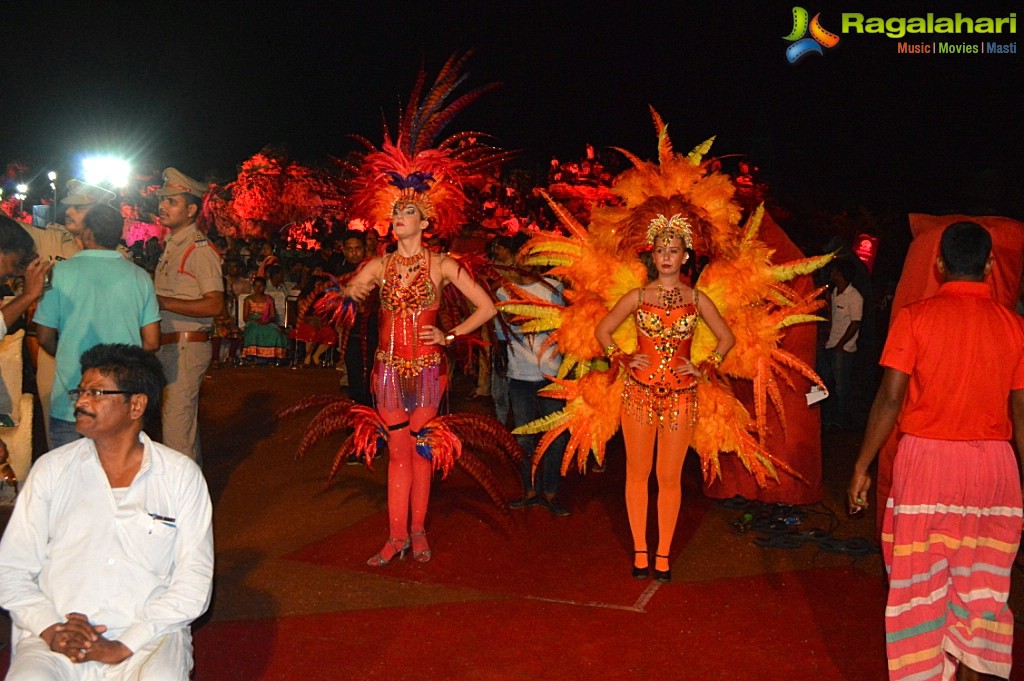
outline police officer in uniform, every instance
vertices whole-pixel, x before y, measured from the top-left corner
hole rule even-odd
[[[65,207],[65,217],[64,224],[50,223],[44,229],[22,223],[24,228],[33,239],[40,257],[45,260],[68,260],[82,249],[80,238],[84,223],[84,218],[89,209],[98,203],[112,205],[116,195],[108,190],[73,178],[67,184],[67,195],[60,201]]]
[[[162,405],[163,443],[201,463],[198,424],[199,393],[211,356],[210,334],[213,318],[221,314],[224,308],[224,289],[219,255],[195,223],[208,187],[173,168],[168,168],[163,172],[164,184],[159,191],[159,223],[170,230],[164,252],[157,266],[154,283],[161,314],[161,345],[158,355],[168,380]]]

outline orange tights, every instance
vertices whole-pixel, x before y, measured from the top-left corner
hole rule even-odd
[[[657,508],[658,536],[655,569],[662,570],[670,569],[668,557],[681,503],[681,473],[692,432],[689,409],[681,408],[678,428],[673,430],[666,424],[659,429],[657,424],[640,423],[631,415],[622,413],[621,423],[626,449],[626,471],[625,494],[627,512],[635,550],[635,566],[646,567],[647,541],[648,490],[650,474],[654,463],[654,447],[657,442],[657,460],[656,473],[658,485]],[[686,397],[680,396],[680,407],[685,407]]]

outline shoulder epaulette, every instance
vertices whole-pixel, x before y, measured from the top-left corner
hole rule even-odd
[[[189,272],[185,269],[185,265],[188,258],[196,248],[204,247],[209,247],[219,258],[221,254],[209,241],[203,233],[198,233],[193,244],[186,250],[181,259],[179,266],[178,273],[186,275],[195,278],[193,274]]]

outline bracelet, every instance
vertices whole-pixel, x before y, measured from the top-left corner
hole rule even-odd
[[[718,368],[724,360],[724,356],[716,350],[712,350],[706,361],[707,363],[712,364],[714,368]]]
[[[454,342],[458,335],[453,332],[445,335],[445,347],[449,346]]]
[[[611,357],[619,350],[618,346],[614,343],[612,343],[604,348],[604,353],[606,357]]]

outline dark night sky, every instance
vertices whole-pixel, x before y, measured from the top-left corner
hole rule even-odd
[[[625,147],[646,158],[654,155],[655,141],[646,105],[654,105],[668,122],[676,147],[684,150],[717,133],[716,154],[748,153],[782,194],[839,208],[864,204],[910,210],[966,207],[977,172],[992,167],[1003,186],[1003,212],[1020,215],[1022,75],[1022,55],[897,55],[895,39],[847,34],[837,48],[792,66],[784,58],[794,2],[763,1],[592,3],[516,2],[379,2],[344,10],[349,3],[21,3],[23,8],[3,7],[0,163],[22,158],[40,173],[56,166],[66,178],[83,153],[114,150],[157,168],[171,164],[198,176],[213,171],[223,176],[266,144],[287,143],[294,156],[311,162],[355,148],[346,135],[357,132],[379,142],[382,112],[392,121],[422,63],[432,76],[451,52],[473,49],[471,85],[500,80],[505,87],[482,100],[455,124],[494,133],[503,147],[524,150],[530,158],[581,154],[584,144]],[[880,16],[916,16],[928,11],[1002,17],[1019,10],[1020,2],[816,2],[803,5],[837,33],[844,10]]]

